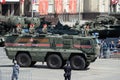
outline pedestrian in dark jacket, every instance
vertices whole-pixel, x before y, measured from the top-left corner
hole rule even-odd
[[[116,46],[114,42],[115,41],[111,41],[111,43],[109,45],[110,51],[114,51]]]
[[[18,80],[19,70],[20,66],[19,68],[19,65],[18,65],[16,60],[14,60],[13,70],[12,75],[12,80],[15,80],[13,79]]]
[[[107,43],[104,41],[102,45],[102,50],[103,48],[102,52],[103,50],[103,58],[106,58],[107,57],[107,53],[108,47]]]
[[[71,62],[67,61],[65,66],[64,67],[64,73],[65,71],[64,76],[65,80],[71,80],[71,68],[70,63]]]
[[[118,48],[120,48],[120,40],[118,40],[118,44],[115,46]]]

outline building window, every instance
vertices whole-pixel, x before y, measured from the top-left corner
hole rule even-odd
[[[51,4],[54,4],[54,0],[48,0],[49,2],[47,3]]]

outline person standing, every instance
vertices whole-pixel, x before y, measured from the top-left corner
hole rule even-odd
[[[47,26],[48,28],[47,24],[44,24],[42,29],[43,33],[47,33]]]
[[[118,40],[118,42],[116,46],[119,50],[120,47],[120,40]]]
[[[12,76],[12,80],[15,80],[13,79],[18,80],[19,70],[20,66],[18,65],[16,60],[14,60],[13,64],[14,62],[13,69]]]
[[[111,41],[111,43],[109,45],[110,51],[114,51],[114,50],[116,46],[114,42],[115,41]]]
[[[65,66],[64,67],[64,73],[65,71],[64,76],[65,80],[71,80],[71,68],[70,63],[71,62],[67,61]]]
[[[35,25],[34,24],[30,24],[29,31],[30,35],[31,34],[35,33]]]
[[[107,58],[107,54],[108,46],[106,42],[104,41],[102,45],[102,50],[103,48],[102,52],[103,50],[103,58]]]
[[[111,51],[110,55],[112,55],[112,53],[116,50],[116,46],[114,42],[115,41],[111,41],[110,45],[109,43],[110,53]]]

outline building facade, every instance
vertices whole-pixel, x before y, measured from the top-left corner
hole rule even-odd
[[[20,11],[21,6],[20,5],[20,1],[18,0],[0,0],[0,14],[3,15],[7,16],[12,15],[20,15],[21,14]],[[4,2],[3,3],[3,1],[4,1]]]
[[[109,14],[113,12],[120,12],[120,2],[111,5],[111,0],[4,0],[7,1],[3,4],[1,1],[3,0],[0,1],[1,2],[0,7],[0,11],[1,15],[7,15],[5,16],[11,15],[28,16],[41,16],[39,17],[48,16],[53,16],[54,14],[58,14],[58,15],[60,19],[60,20],[65,21],[75,21],[81,19],[93,19],[97,16],[101,14]]]

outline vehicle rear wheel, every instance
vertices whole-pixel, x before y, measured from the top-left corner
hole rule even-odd
[[[55,54],[51,54],[53,55],[49,55],[47,59],[47,63],[48,67],[52,68],[57,69],[62,67],[62,60],[60,56]]]
[[[31,60],[30,56],[28,54],[24,53],[19,53],[16,58],[17,61],[20,66],[25,67],[26,67],[30,66],[32,61]]]
[[[70,60],[70,62],[72,69],[79,70],[83,70],[85,67],[85,61],[83,57],[76,55],[77,56],[73,56]]]

